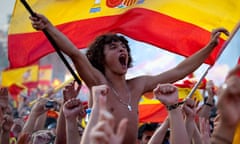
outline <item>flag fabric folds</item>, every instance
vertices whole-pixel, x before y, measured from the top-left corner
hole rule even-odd
[[[142,41],[181,55],[186,56],[191,55],[208,43],[210,36],[210,31],[217,27],[224,27],[231,31],[239,20],[240,16],[240,2],[235,0],[221,1],[214,0],[210,1],[202,0],[163,0],[159,1],[147,0],[136,0],[132,1],[126,0],[104,0],[86,1],[66,0],[62,1],[58,0],[31,0],[30,3],[34,11],[41,13],[48,17],[53,24],[68,37],[79,48],[85,48],[98,35],[107,32],[115,32],[124,34],[136,40]],[[40,58],[54,51],[42,32],[36,32],[31,26],[28,13],[21,4],[19,0],[17,0],[15,6],[10,24],[8,39],[10,68],[13,68],[25,66],[34,63]],[[220,46],[213,51],[211,56],[207,59],[206,63],[213,64],[218,54]],[[224,37],[219,42],[224,43]]]

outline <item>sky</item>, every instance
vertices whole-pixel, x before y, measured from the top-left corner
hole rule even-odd
[[[5,28],[7,25],[7,20],[9,19],[6,17],[12,13],[12,11],[14,4],[15,0],[0,0],[0,29]]]
[[[129,38],[130,43],[130,47],[134,47],[132,49],[133,63],[134,67],[130,69],[127,74],[127,78],[135,77],[136,76],[146,74],[152,74],[154,75],[167,70],[175,66],[185,58],[175,55],[150,45],[133,40]],[[218,85],[222,84],[225,77],[229,70],[236,65],[238,57],[240,53],[240,42],[238,39],[240,36],[240,32],[238,32],[237,35],[224,51],[216,63],[211,69],[206,77],[213,80]],[[14,4],[15,0],[0,0],[0,29],[7,28],[7,16],[11,14]],[[204,72],[208,66],[204,64],[194,73],[198,80]]]

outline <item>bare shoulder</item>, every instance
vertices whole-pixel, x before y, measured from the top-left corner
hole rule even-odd
[[[142,82],[143,82],[150,76],[146,75],[141,75],[143,76],[138,76],[133,78],[127,79],[128,84],[133,85],[131,84],[135,85],[135,83]]]
[[[173,76],[173,72],[171,71],[167,71],[169,72],[164,72],[160,74],[156,75],[145,75],[141,76],[131,79],[129,83],[130,85],[134,85],[134,87],[138,87],[138,89],[142,89],[143,93],[151,91],[158,85],[156,84],[163,83],[170,83],[174,81],[175,81],[175,77]]]
[[[141,76],[140,76],[129,79],[127,81],[128,84],[131,89],[136,89],[140,91],[144,91],[144,89],[146,82],[147,81],[149,76],[145,75]]]

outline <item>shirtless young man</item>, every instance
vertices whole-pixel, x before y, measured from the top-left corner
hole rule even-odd
[[[31,17],[33,29],[44,30],[48,32],[56,42],[61,50],[70,57],[74,64],[79,75],[89,88],[90,89],[94,86],[104,84],[108,85],[110,88],[109,94],[107,100],[108,110],[113,114],[116,119],[116,126],[120,121],[124,117],[128,118],[128,126],[123,144],[134,144],[137,138],[138,110],[138,103],[143,93],[151,91],[160,83],[172,83],[183,78],[198,68],[209,55],[218,43],[218,39],[221,32],[222,32],[228,35],[228,31],[222,28],[213,31],[210,42],[203,48],[193,55],[189,57],[179,64],[174,68],[155,76],[146,75],[137,77],[132,79],[126,80],[126,74],[128,69],[131,65],[131,59],[130,50],[127,41],[124,37],[113,34],[108,34],[98,37],[92,44],[87,52],[87,56],[81,53],[73,43],[63,34],[49,22],[47,18],[39,14],[35,17]]]

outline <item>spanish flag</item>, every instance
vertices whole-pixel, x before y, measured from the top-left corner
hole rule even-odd
[[[38,65],[33,65],[31,66],[20,68],[13,69],[2,71],[2,86],[7,87],[8,87],[14,84],[20,85],[25,84],[23,85],[30,83],[37,82],[38,80],[38,72],[39,68]]]
[[[39,78],[38,84],[41,85],[45,85],[50,86],[51,84],[52,78],[52,74],[53,70],[52,65],[43,65],[45,66],[40,66],[39,69],[39,74],[38,78]]]
[[[158,122],[160,123],[164,121],[168,114],[166,109],[164,105],[158,100],[156,99],[152,99],[152,93],[147,93],[143,96],[142,96],[138,106],[139,112],[139,123],[154,122]]]
[[[36,12],[43,14],[78,47],[81,48],[86,48],[88,45],[96,36],[106,32],[112,32],[121,33],[139,41],[145,42],[178,54],[185,56],[191,55],[206,45],[209,42],[211,30],[218,27],[224,27],[231,31],[238,22],[240,17],[240,2],[236,0],[219,1],[217,0],[155,0],[32,0],[28,2]],[[28,13],[18,0],[16,0],[15,7],[10,24],[8,39],[10,67],[14,68],[28,65],[34,63],[40,58],[54,51],[42,32],[36,32],[31,26]],[[212,53],[212,54],[205,62],[209,64],[214,64],[221,46],[218,46]],[[220,43],[223,43],[225,38],[221,38]]]
[[[142,123],[151,122],[155,122],[162,123],[165,119],[167,117],[168,113],[165,107],[159,100],[155,99],[154,100],[153,93],[151,92],[147,93],[146,93],[142,96],[138,106],[139,112],[139,122]],[[179,101],[183,101],[182,100],[187,98],[188,94],[191,92],[191,88],[185,87],[178,87]],[[193,99],[194,98],[198,101],[202,101],[203,99],[203,97],[200,91],[198,90],[196,90],[193,95]]]

